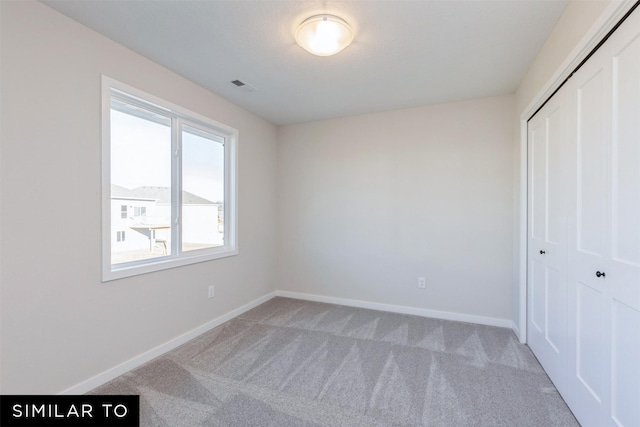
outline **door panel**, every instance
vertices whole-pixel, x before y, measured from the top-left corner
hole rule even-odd
[[[611,417],[618,426],[635,426],[640,425],[640,405],[638,401],[640,394],[640,369],[638,365],[640,360],[640,311],[626,305],[618,301],[614,301],[612,313],[612,364]]]
[[[604,341],[604,300],[600,291],[582,283],[577,284],[577,319],[576,338],[577,350],[575,374],[584,388],[597,403],[601,403],[603,394],[602,367],[603,353],[606,349],[601,345]]]
[[[608,231],[611,236],[606,280],[611,303],[611,401],[609,419],[612,425],[625,426],[640,426],[640,131],[640,13],[636,11],[611,39],[612,45],[612,88],[611,165],[610,190],[611,194]]]
[[[612,132],[613,181],[612,192],[612,238],[612,250],[614,260],[640,267],[640,103],[640,34],[636,36],[613,56],[613,106],[614,110]]]
[[[529,123],[529,204],[530,210],[528,259],[529,291],[528,344],[558,389],[566,390],[567,366],[566,352],[567,342],[567,266],[566,205],[567,201],[565,173],[567,136],[566,105],[565,90],[561,90],[536,115]]]
[[[605,99],[604,88],[604,73],[603,69],[597,69],[591,76],[578,87],[577,94],[578,99],[577,146],[578,165],[577,188],[578,251],[586,254],[602,256],[605,250],[606,220],[606,146],[604,142],[606,131],[604,124]]]
[[[531,167],[532,177],[531,183],[532,187],[532,217],[533,219],[531,236],[542,248],[546,230],[546,190],[547,186],[546,177],[547,153],[546,130],[544,121],[540,121],[533,129],[531,133],[531,155],[532,163]]]
[[[573,159],[568,176],[571,183],[569,194],[569,251],[568,269],[569,291],[569,361],[568,394],[565,398],[579,421],[586,427],[604,425],[604,414],[608,412],[609,392],[608,375],[604,374],[609,364],[609,325],[606,279],[595,272],[606,272],[607,236],[608,176],[609,171],[608,158],[610,111],[610,71],[606,65],[610,52],[605,43],[573,77],[569,84],[570,123],[575,123],[570,136],[571,146],[569,158]]]
[[[545,338],[557,355],[564,349],[567,337],[567,329],[566,316],[567,292],[566,277],[565,273],[552,268],[547,269],[546,313],[547,317],[545,322],[546,326],[546,331]],[[566,369],[565,364],[561,368]]]
[[[545,311],[546,289],[546,273],[544,264],[534,259],[532,267],[532,279],[531,283],[532,287],[531,320],[532,325],[534,326],[539,334],[543,335],[545,327]]]
[[[566,147],[566,117],[564,109],[564,105],[558,105],[549,115],[547,119],[548,143],[548,184],[547,188],[548,194],[547,198],[548,202],[547,210],[548,216],[548,223],[546,239],[548,243],[565,247],[566,243],[566,188],[565,184],[566,180],[564,167]],[[554,257],[556,268],[563,268],[566,261],[565,257],[558,258]]]

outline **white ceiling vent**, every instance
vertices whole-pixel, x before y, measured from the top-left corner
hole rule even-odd
[[[255,87],[248,83],[247,82],[237,79],[230,82],[242,90],[246,92],[252,93],[258,91]]]

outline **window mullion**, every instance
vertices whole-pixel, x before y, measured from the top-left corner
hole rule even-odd
[[[237,130],[104,76],[102,80],[102,169],[102,214],[103,282],[235,255],[237,254],[236,195],[236,174]]]
[[[181,197],[182,193],[181,188],[181,159],[182,155],[181,150],[181,130],[182,124],[180,118],[174,117],[172,120],[172,157],[171,184],[172,188],[171,195],[172,226],[171,253],[175,256],[180,256],[182,243],[182,235],[181,231],[182,227],[181,210]]]
[[[228,137],[223,142],[225,162],[224,163],[224,172],[223,174],[225,183],[224,184],[224,204],[223,208],[224,226],[224,241],[225,245],[230,244],[231,234],[231,225],[232,221],[228,220],[231,216],[230,208],[234,202],[231,200],[232,196],[229,184],[231,181],[230,168],[226,167],[230,165],[231,157],[231,152]]]

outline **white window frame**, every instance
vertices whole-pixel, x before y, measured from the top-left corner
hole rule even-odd
[[[134,210],[133,217],[136,218],[134,217],[146,216],[146,207],[136,206],[134,206],[133,209]]]
[[[238,254],[237,235],[237,156],[238,130],[181,107],[103,75],[102,80],[102,267],[102,282],[133,276],[236,255]],[[146,107],[153,108],[172,119],[172,144],[180,143],[180,136],[178,130],[182,124],[197,128],[224,138],[225,150],[224,231],[224,246],[186,251],[181,250],[181,225],[180,219],[181,195],[180,177],[181,155],[179,147],[171,145],[175,156],[172,162],[172,234],[179,237],[172,240],[171,255],[112,265],[111,260],[111,191],[110,126],[111,99],[114,92]]]

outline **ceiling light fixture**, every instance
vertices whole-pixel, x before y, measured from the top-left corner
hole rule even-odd
[[[328,56],[336,54],[351,44],[353,37],[353,31],[346,21],[336,16],[332,15],[323,14],[310,17],[301,23],[297,29],[295,34],[296,42],[306,50],[315,55],[320,56]]]

